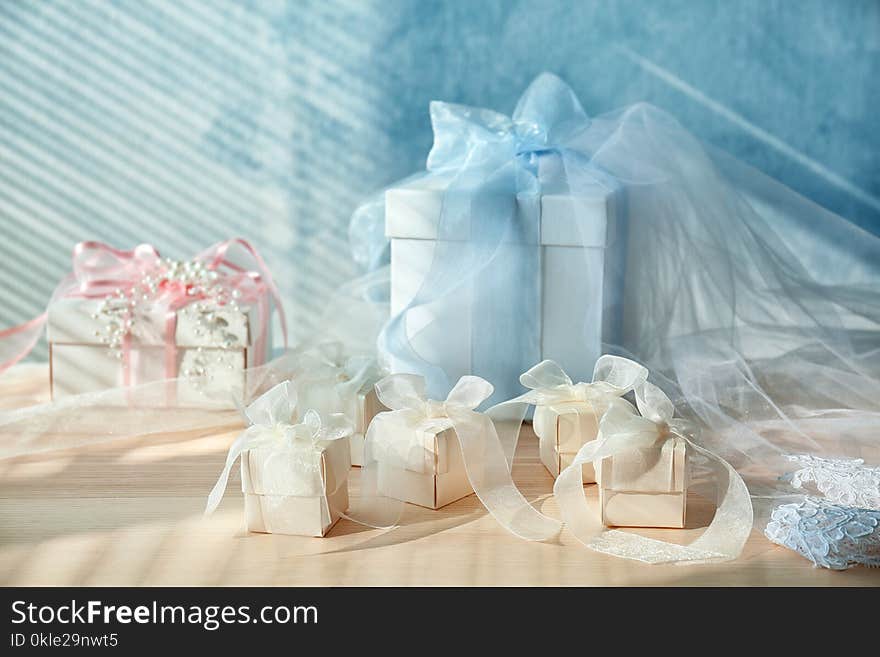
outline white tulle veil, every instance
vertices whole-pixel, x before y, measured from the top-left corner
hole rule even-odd
[[[453,248],[438,247],[418,300],[429,304],[465,283],[479,286],[483,276],[506,305],[523,305],[522,316],[527,316],[529,290],[520,287],[523,271],[511,268],[506,286],[491,265],[504,259],[506,235],[524,231],[519,218],[496,202],[499,188],[522,197],[549,183],[578,195],[598,184],[622,198],[627,255],[612,262],[605,275],[624,279],[622,297],[605,298],[605,312],[622,312],[621,330],[603,345],[604,351],[630,357],[651,369],[651,379],[674,400],[679,414],[703,425],[704,445],[733,464],[749,484],[763,518],[761,499],[793,495],[782,475],[792,467],[786,456],[802,453],[877,463],[880,453],[880,239],[712,146],[701,143],[668,113],[644,102],[589,119],[570,89],[555,76],[543,74],[526,90],[511,119],[487,110],[436,103],[431,108],[436,140],[424,175],[429,178],[453,175],[437,234],[455,231],[468,211],[472,251],[462,256]],[[357,259],[366,264],[378,262],[386,247],[379,228],[384,220],[381,196],[354,214],[351,229]],[[413,337],[396,328],[394,316],[378,346],[447,388],[441,365],[419,361],[422,336],[438,337],[428,329]],[[502,337],[493,335],[494,359],[516,359]],[[502,227],[485,228],[489,219]],[[567,370],[584,364],[563,363]]]

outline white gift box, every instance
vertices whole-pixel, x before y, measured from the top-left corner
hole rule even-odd
[[[572,401],[553,404],[536,406],[533,421],[533,429],[539,440],[539,452],[541,461],[554,477],[571,464],[580,448],[586,443],[595,439],[598,431],[598,418],[593,404],[581,401]],[[594,465],[586,462],[582,465],[583,483],[595,483],[596,479]]]
[[[521,355],[528,364],[550,358],[562,364],[574,380],[589,380],[596,360],[602,353],[602,342],[619,342],[623,291],[624,241],[617,217],[618,194],[608,192],[597,183],[593,186],[582,185],[577,197],[545,187],[540,198],[519,198],[518,211],[523,226],[540,225],[538,246],[523,244],[522,249],[539,249],[541,279],[534,307],[540,314],[540,352]],[[386,235],[391,239],[391,314],[401,312],[417,293],[431,266],[446,182],[436,177],[413,181],[386,191]],[[407,334],[412,337],[441,315],[447,324],[455,327],[454,334],[444,336],[443,344],[429,345],[419,354],[428,361],[442,365],[452,381],[465,374],[475,373],[491,381],[502,398],[512,396],[518,389],[515,381],[501,381],[491,372],[471,372],[473,358],[471,332],[474,291],[472,284],[445,299],[412,310],[408,315]],[[401,365],[392,359],[392,371],[399,371]],[[509,330],[510,326],[499,326],[499,330]]]
[[[660,446],[626,451],[602,460],[599,476],[599,496],[603,524],[608,526],[676,528],[685,528],[688,479],[687,444],[682,438],[674,437],[664,441]]]
[[[169,373],[178,379],[175,390],[167,402],[187,406],[207,405],[233,407],[233,396],[241,397],[245,387],[245,369],[263,364],[252,347],[262,328],[257,308],[242,306],[237,311],[227,307],[211,308],[211,320],[207,323],[195,303],[179,309],[176,314],[174,337],[173,362],[168,363],[169,353],[165,346],[166,314],[164,308],[156,307],[139,315],[131,330],[130,347],[126,355],[130,386],[165,380]],[[50,351],[50,380],[53,399],[125,386],[125,362],[95,336],[106,328],[94,317],[101,303],[100,299],[65,297],[53,301],[48,310],[47,335]],[[271,313],[266,328],[266,350],[271,349]],[[192,371],[203,371],[203,374],[187,376]]]
[[[351,465],[361,467],[364,462],[364,442],[366,433],[374,417],[379,413],[389,410],[379,400],[374,388],[374,383],[368,383],[358,393],[354,402],[355,406],[354,411],[355,424],[354,433],[350,438],[351,450]]]
[[[245,514],[247,530],[252,532],[324,537],[349,505],[348,488],[348,476],[350,469],[350,448],[347,437],[326,442],[318,457],[318,473],[304,472],[301,464],[292,460],[286,461],[283,454],[274,446],[260,447],[243,453],[241,459],[242,489],[245,495]],[[304,494],[314,487],[312,477],[319,475],[323,494]]]
[[[377,489],[382,495],[430,509],[438,509],[473,493],[467,474],[458,438],[448,421],[438,421],[419,429],[412,429],[391,419],[389,414],[382,414],[381,432],[399,432],[399,435],[377,437],[386,445],[409,445],[407,453],[397,455],[396,463],[406,463],[405,467],[390,465],[386,459],[379,459]]]

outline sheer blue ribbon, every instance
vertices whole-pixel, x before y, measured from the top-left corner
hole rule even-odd
[[[518,376],[541,358],[540,219],[542,187],[552,178],[556,190],[566,193],[583,181],[608,184],[591,165],[582,137],[591,122],[571,89],[557,77],[546,73],[535,79],[520,99],[512,117],[486,109],[432,101],[430,111],[435,143],[427,159],[427,171],[417,177],[448,180],[443,196],[432,263],[422,285],[408,305],[390,318],[377,340],[380,352],[395,359],[397,370],[421,374],[427,381],[430,395],[445,395],[451,378],[439,363],[429,363],[419,352],[418,343],[437,345],[448,339],[449,333],[463,330],[439,314],[431,324],[412,337],[407,335],[407,317],[414,308],[427,306],[471,287],[473,298],[471,317],[471,373],[490,380],[497,390],[491,403],[519,394]],[[376,266],[385,253],[384,203],[375,199],[354,214],[350,230],[355,257],[363,264]]]

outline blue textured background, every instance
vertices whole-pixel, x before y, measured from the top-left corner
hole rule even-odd
[[[643,99],[670,110],[699,136],[758,167],[821,204],[876,233],[880,233],[880,5],[874,0],[771,2],[765,0],[713,1],[427,1],[177,2],[172,0],[47,2],[0,1],[0,328],[37,314],[68,265],[70,248],[82,238],[102,239],[123,247],[148,239],[169,255],[184,256],[233,233],[247,236],[265,253],[286,294],[295,333],[302,333],[329,290],[355,272],[346,258],[345,228],[352,208],[371,191],[422,166],[431,142],[427,105],[433,98],[510,110],[529,79],[544,69],[558,73],[572,84],[589,112],[597,113]]]

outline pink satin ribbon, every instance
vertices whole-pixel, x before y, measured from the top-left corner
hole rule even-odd
[[[270,312],[270,301],[274,302],[281,323],[285,348],[287,348],[287,325],[279,293],[265,261],[250,243],[240,238],[233,238],[215,244],[196,256],[195,260],[203,262],[206,269],[219,272],[218,282],[229,290],[239,292],[238,302],[256,306],[259,318],[260,331],[253,341],[254,362],[264,362],[267,355]],[[84,241],[74,247],[72,258],[72,272],[65,277],[53,293],[50,304],[63,297],[104,298],[119,290],[128,291],[159,266],[161,258],[157,248],[145,243],[129,251],[119,250],[97,241]],[[176,333],[177,311],[201,297],[190,295],[185,286],[165,281],[161,286],[152,302],[164,305],[166,317],[164,335],[166,379],[177,377],[177,354]],[[45,313],[23,324],[0,332],[0,374],[23,358],[34,348],[41,335],[49,313]],[[122,343],[124,385],[134,385],[131,369],[131,337],[128,333]]]

